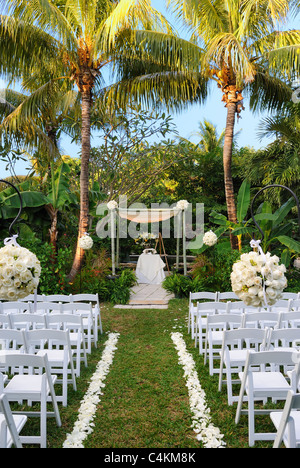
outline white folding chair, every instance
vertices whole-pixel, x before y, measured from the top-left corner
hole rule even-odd
[[[267,328],[265,327],[272,328],[280,328],[281,322],[281,314],[278,312],[268,312],[264,311],[256,312],[249,312],[245,311],[242,328]]]
[[[255,432],[255,416],[259,414],[269,414],[273,410],[267,409],[255,409],[254,401],[263,401],[268,398],[275,400],[286,400],[287,395],[290,390],[296,391],[297,383],[299,379],[299,363],[295,364],[293,357],[294,351],[280,351],[263,351],[255,353],[248,352],[244,372],[240,373],[241,385],[235,421],[237,425],[240,420],[241,414],[248,413],[249,447],[254,446],[256,440],[275,440],[275,433],[259,433]],[[281,366],[294,366],[294,370],[290,380],[279,370],[273,370]],[[241,409],[245,400],[245,393],[247,397],[248,406],[247,410]],[[257,371],[257,366],[261,366],[261,370]]]
[[[300,343],[300,328],[285,328],[281,329],[271,329],[268,338],[267,349],[271,350],[275,349],[284,350],[294,350],[296,353],[299,349]]]
[[[68,384],[71,383],[75,391],[77,390],[75,372],[73,362],[73,357],[69,334],[69,332],[62,330],[44,329],[42,330],[32,330],[25,332],[28,349],[29,353],[41,356],[47,355],[51,373],[55,375],[61,375],[63,379],[57,379],[56,384],[62,384],[62,395],[59,395],[56,391],[56,398],[58,402],[62,402],[63,406],[67,406],[68,396]],[[72,379],[69,379],[69,374]]]
[[[242,371],[245,365],[248,353],[248,351],[257,352],[263,350],[267,344],[269,331],[268,329],[248,328],[247,329],[239,328],[240,329],[228,330],[223,331],[223,339],[222,348],[220,352],[221,359],[219,379],[219,390],[221,393],[223,384],[225,384],[227,388],[227,393],[228,405],[232,406],[233,402],[237,402],[239,397],[233,395],[233,384],[240,384],[240,379],[238,378],[233,379],[233,375]],[[223,380],[224,371],[226,374],[226,380]]]
[[[243,301],[237,301],[233,302],[229,301],[226,303],[228,304],[227,313],[238,314],[243,315],[247,306],[246,306]]]
[[[18,302],[9,302],[1,303],[0,301],[0,314],[20,313],[23,313],[29,311],[29,305],[28,303]]]
[[[242,316],[234,314],[216,314],[214,315],[207,315],[207,329],[206,331],[205,346],[204,362],[205,366],[208,358],[209,364],[209,371],[210,375],[220,372],[220,366],[215,367],[214,362],[216,360],[220,361],[220,350],[222,346],[223,340],[223,334],[224,330],[240,328],[242,323]]]
[[[54,388],[54,384],[56,380],[56,376],[51,375],[47,355],[41,356],[26,354],[8,354],[4,355],[0,354],[0,364],[12,368],[17,368],[25,373],[15,374],[4,388],[2,392],[6,395],[9,402],[29,401],[30,402],[39,402],[40,408],[39,412],[27,411],[22,411],[27,417],[40,415],[40,435],[36,436],[21,436],[20,438],[22,443],[39,444],[41,448],[46,448],[47,444],[47,416],[55,416],[58,427],[62,426]],[[47,411],[47,399],[50,394],[54,412],[49,414]]]
[[[96,335],[95,326],[92,308],[92,303],[66,303],[60,305],[60,314],[65,314],[63,313],[79,315],[82,317],[82,321],[85,332],[85,336],[87,344],[87,353],[91,354],[92,340],[93,338],[95,346],[97,345],[96,339]]]
[[[219,301],[226,300],[239,300],[238,296],[233,291],[229,291],[227,292],[220,292],[219,291],[217,300]]]
[[[31,303],[29,303],[30,311],[30,313],[35,314],[43,315],[51,313],[59,313],[60,309],[60,303],[42,301],[44,302],[39,302],[35,304]]]
[[[212,302],[198,302],[196,311],[195,320],[193,317],[195,332],[194,330],[195,348],[199,339],[199,353],[202,354],[204,353],[205,342],[207,326],[207,316],[216,314],[227,313],[229,307],[229,303],[222,303],[216,301]]]
[[[300,327],[300,311],[288,311],[290,312],[285,312],[281,313],[281,328],[296,328]]]
[[[13,415],[6,395],[1,393],[0,398],[0,448],[11,448],[13,444],[15,448],[22,448],[22,444],[19,435],[25,425],[27,420],[27,416],[21,415]]]
[[[43,299],[43,295],[39,294],[35,295],[36,294],[31,294],[25,297],[26,298],[19,299],[19,301],[24,302],[34,302],[35,300],[39,302],[43,302],[44,298]]]
[[[197,303],[199,301],[206,301],[213,302],[217,301],[217,299],[218,293],[208,292],[198,292],[194,293],[190,292],[189,297],[189,305],[188,328],[188,332],[193,334],[192,335],[192,339],[194,339],[195,335],[196,325]],[[193,303],[196,302],[196,304]]]
[[[96,341],[98,341],[98,329],[102,335],[103,331],[101,315],[99,298],[99,294],[82,294],[84,293],[80,294],[70,295],[70,302],[88,302],[93,304],[93,312],[94,316],[96,333],[97,333]]]
[[[13,327],[11,325],[10,314],[1,314],[0,312],[0,328],[3,329],[8,329]]]
[[[292,311],[299,311],[300,313],[300,299],[296,299],[298,300],[291,300],[291,304],[290,309]]]
[[[46,323],[45,314],[21,313],[23,314],[13,313],[11,314],[10,315],[11,325],[13,329],[20,330],[26,330],[42,328],[46,328]]]
[[[75,373],[78,378],[80,375],[81,361],[85,362],[84,363],[85,367],[87,367],[87,363],[86,342],[82,318],[80,315],[70,314],[50,314],[46,316],[47,328],[59,330],[64,330],[69,332],[71,346],[74,359],[76,363],[75,368]]]
[[[286,401],[284,408],[282,412],[271,412],[270,417],[277,431],[277,432],[273,446],[273,448],[280,448],[282,441],[287,449],[292,449],[299,448],[300,446],[300,394],[296,394],[292,391],[289,391],[287,396]]]
[[[282,299],[278,301],[273,305],[268,307],[268,311],[271,312],[278,312],[280,313],[285,312],[289,312],[291,309],[292,301],[291,299],[287,299],[287,300]]]
[[[21,330],[11,329],[0,329],[0,345],[1,343],[0,350],[3,351],[12,351],[13,353],[20,352],[28,352],[27,344],[24,335]]]
[[[54,302],[69,303],[71,299],[71,294],[69,295],[59,294],[56,294],[52,295],[43,295],[43,301],[46,302]]]
[[[287,300],[290,299],[295,300],[299,299],[298,294],[299,293],[287,292],[283,292],[282,294],[282,298],[283,300]]]

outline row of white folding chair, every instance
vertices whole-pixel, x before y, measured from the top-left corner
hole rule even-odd
[[[221,293],[219,292],[202,292],[190,293],[189,298],[189,306],[188,327],[188,331],[192,333],[192,338],[194,338],[193,320],[197,311],[197,304],[200,300],[205,301],[213,302],[230,301],[234,300],[239,301],[238,297],[233,291]],[[284,292],[282,295],[282,300],[277,302],[274,306],[268,308],[269,311],[273,310],[278,307],[291,307],[285,301],[289,300],[294,302],[294,308],[298,308],[295,310],[300,310],[300,293],[294,293]],[[299,302],[296,304],[297,300]]]
[[[195,336],[195,347],[199,339],[199,353],[203,355],[207,334],[209,317],[216,315],[230,314],[239,315],[242,317],[241,327],[245,328],[250,327],[255,327],[253,328],[261,327],[263,328],[267,326],[278,327],[280,326],[280,319],[281,315],[280,312],[267,312],[263,311],[257,312],[258,309],[246,307],[243,302],[235,302],[219,303],[199,303],[197,309]]]
[[[203,343],[205,339],[205,335],[207,326],[207,318],[209,315],[224,314],[232,313],[238,315],[243,315],[246,306],[242,301],[232,302],[220,302],[216,301],[214,302],[209,302],[197,303],[197,307],[195,309],[192,314],[192,336],[195,340],[195,346],[197,346],[198,338],[199,340],[200,353],[202,354],[203,347]]]
[[[94,304],[93,308],[93,312],[95,317],[96,327],[97,333],[99,328],[101,335],[103,332],[101,316],[100,308],[99,295],[97,294],[87,294],[81,293],[83,294],[78,294],[72,295],[74,294],[65,295],[61,294],[47,295],[38,295],[32,294],[21,300],[21,302],[58,302],[63,303],[90,302]]]
[[[43,313],[47,315],[52,314],[69,314],[80,315],[83,320],[83,324],[86,335],[87,348],[87,352],[91,354],[92,348],[92,340],[96,348],[97,346],[97,329],[96,324],[94,318],[92,307],[92,303],[63,303],[41,302],[34,305],[30,304],[32,314],[33,312],[33,306],[35,309],[35,313]]]
[[[61,379],[57,380],[57,384],[62,384],[62,395],[57,395],[57,401],[62,402],[63,406],[67,406],[68,384],[71,383],[76,391],[76,376],[74,366],[74,354],[78,354],[79,350],[72,347],[69,330],[62,330],[45,328],[36,330],[8,330],[10,329],[0,330],[0,336],[1,350],[6,354],[13,354],[22,353],[43,355],[47,354],[52,373],[61,375]],[[7,368],[1,368],[0,372],[7,372]]]
[[[87,367],[87,353],[86,344],[87,340],[85,336],[83,321],[82,317],[80,315],[70,314],[29,314],[26,313],[22,314],[11,314],[0,317],[0,324],[1,322],[1,318],[5,317],[8,322],[6,328],[0,328],[0,344],[7,340],[16,342],[17,338],[9,339],[10,336],[13,336],[13,331],[51,329],[68,331],[70,336],[70,341],[76,365],[76,376],[80,377],[81,362],[84,362],[85,367]]]
[[[289,391],[297,392],[300,372],[300,361],[295,361],[295,350],[272,350],[270,351],[248,352],[244,369],[239,375],[241,382],[240,390],[235,420],[238,425],[242,414],[247,414],[248,418],[248,427],[249,447],[254,446],[256,440],[274,440],[277,433],[257,433],[255,427],[255,416],[260,415],[270,415],[274,410],[264,408],[260,409],[255,409],[255,402],[262,401],[272,398],[272,401],[286,401],[287,396]],[[287,367],[293,369],[289,376],[279,369]],[[243,410],[243,403],[247,402],[247,409]]]
[[[207,292],[198,292],[190,293],[189,298],[189,307],[188,326],[188,330],[192,332],[192,338],[194,338],[194,331],[192,326],[193,320],[193,315],[196,314],[197,308],[197,304],[200,300],[205,301],[217,302],[226,301],[230,300],[230,301],[234,300],[239,301],[238,297],[235,293],[231,291],[227,292]],[[298,293],[283,292],[282,296],[282,300],[300,300],[300,292]]]
[[[21,443],[32,444],[39,444],[41,448],[46,448],[47,444],[47,417],[54,416],[58,427],[62,425],[54,387],[57,377],[51,373],[47,355],[42,356],[19,353],[5,353],[5,351],[1,351],[0,356],[0,365],[14,370],[18,368],[19,374],[14,374],[6,385],[4,385],[3,373],[0,373],[0,394],[4,394],[7,398],[9,402],[19,402],[27,401],[31,404],[33,402],[39,402],[40,406],[39,412],[31,411],[22,411],[22,414],[28,417],[33,416],[39,416],[40,420],[40,434],[37,436],[28,436],[24,435],[20,436]],[[50,397],[53,408],[53,412],[47,412],[47,405],[48,397]]]
[[[22,448],[22,444],[19,435],[25,425],[27,421],[27,416],[23,415],[13,415],[6,395],[1,393],[0,398],[0,449],[10,448],[14,445],[15,448]]]
[[[64,303],[66,304],[52,302],[46,303],[47,302],[31,303],[16,303],[12,302],[10,303],[0,304],[0,325],[1,323],[2,315],[14,314],[18,313],[19,314],[29,312],[33,315],[37,315],[55,313],[61,313],[73,314],[82,316],[84,328],[86,332],[87,352],[91,354],[92,340],[96,348],[97,346],[98,335],[97,332],[97,328],[92,308],[92,303]],[[5,318],[3,322],[7,321]],[[2,304],[2,311],[1,309]]]

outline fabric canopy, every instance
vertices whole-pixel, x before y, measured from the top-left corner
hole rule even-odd
[[[162,209],[139,209],[135,209],[128,210],[124,209],[119,209],[118,211],[120,218],[127,219],[134,222],[144,224],[149,223],[153,223],[167,220],[179,214],[181,210],[177,208],[171,209],[172,208]]]

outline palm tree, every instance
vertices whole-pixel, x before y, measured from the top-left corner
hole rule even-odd
[[[237,214],[231,168],[235,123],[244,108],[244,96],[249,95],[251,109],[274,109],[279,110],[286,101],[291,99],[292,91],[289,81],[293,79],[295,72],[299,73],[299,56],[300,30],[281,30],[292,10],[297,13],[300,8],[299,1],[277,0],[167,0],[167,5],[186,27],[189,33],[189,39],[184,39],[174,34],[163,34],[152,31],[135,31],[137,43],[143,44],[144,48],[140,53],[146,63],[163,63],[166,70],[164,76],[172,73],[185,74],[188,70],[192,76],[201,76],[203,80],[216,84],[222,93],[222,100],[227,110],[223,154],[224,178],[228,217],[231,222],[236,222]],[[147,91],[147,82],[139,80],[130,84],[130,93],[117,96],[114,92],[113,97],[118,103]],[[237,238],[231,235],[232,248],[238,248]],[[160,85],[163,76],[159,74],[151,78]],[[169,90],[170,100],[177,98]],[[164,86],[169,86],[165,77]],[[182,85],[178,81],[178,88]]]
[[[149,0],[83,0],[75,2],[64,0],[3,0],[4,10],[8,8],[8,15],[1,18],[2,37],[5,50],[0,51],[2,62],[0,71],[5,72],[15,70],[16,76],[27,76],[29,81],[37,79],[40,86],[33,94],[24,113],[27,119],[32,117],[37,108],[60,91],[63,82],[76,86],[81,98],[81,162],[80,185],[80,209],[78,239],[88,230],[89,202],[89,162],[91,146],[91,110],[95,94],[100,91],[103,84],[102,70],[114,59],[116,43],[116,39],[122,30],[138,26],[143,28],[155,23],[157,30],[166,23],[161,15],[153,9]],[[69,276],[70,280],[74,279],[82,264],[84,251],[77,245],[73,263]],[[34,64],[39,61],[40,75]],[[31,77],[32,70],[36,71]]]
[[[224,142],[225,131],[222,131],[220,135],[218,135],[217,129],[212,123],[205,119],[204,121],[199,123],[199,132],[194,133],[193,135],[198,137],[200,140],[198,145],[203,151],[209,153],[217,149],[222,149]]]

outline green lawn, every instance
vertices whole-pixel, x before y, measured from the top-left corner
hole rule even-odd
[[[189,352],[192,353],[197,367],[201,385],[206,394],[207,403],[211,410],[212,423],[224,434],[224,440],[228,448],[248,448],[247,417],[242,417],[240,425],[236,426],[234,420],[236,407],[228,407],[225,388],[222,393],[218,393],[218,377],[209,377],[208,368],[203,365],[203,360],[187,332],[188,301],[175,299],[170,302],[168,310],[115,309],[109,305],[103,305],[101,311],[105,334],[100,337],[99,345],[89,357],[89,367],[83,371],[78,383],[77,393],[70,390],[68,408],[61,408],[63,428],[57,428],[53,419],[48,421],[48,448],[58,448],[62,446],[67,433],[72,431],[73,425],[77,418],[77,411],[90,379],[101,356],[108,331],[120,333],[117,350],[109,373],[105,381],[106,386],[96,415],[94,433],[87,438],[85,448],[201,448],[201,443],[197,440],[191,426],[191,412],[182,368],[178,362],[178,356],[170,335],[174,331],[182,332]],[[261,430],[274,430],[267,416],[263,418]],[[39,421],[27,423],[26,432],[31,427],[34,432]],[[272,442],[256,443],[256,447],[272,447]]]

